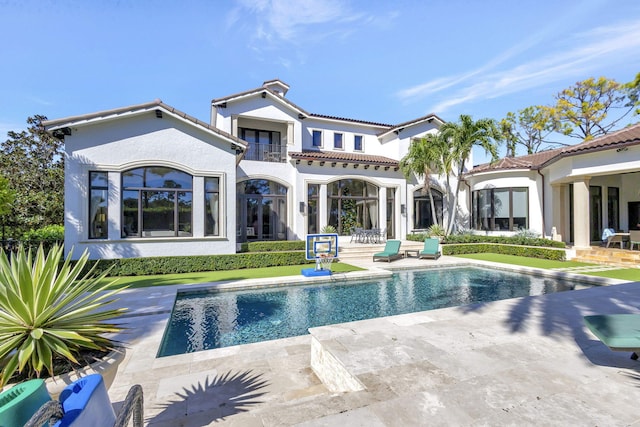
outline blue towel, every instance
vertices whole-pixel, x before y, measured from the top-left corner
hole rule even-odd
[[[609,237],[615,234],[615,230],[611,228],[605,228],[603,231],[602,236],[602,240],[604,241],[608,239],[608,237]]]

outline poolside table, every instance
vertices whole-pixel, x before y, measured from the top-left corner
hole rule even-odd
[[[404,253],[404,257],[406,258],[410,257],[411,253],[415,255],[413,256],[417,258],[419,255],[420,249],[405,249]]]

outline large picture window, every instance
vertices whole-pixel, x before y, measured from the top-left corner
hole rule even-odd
[[[167,167],[143,167],[124,172],[122,176],[122,210],[123,237],[167,237],[192,236],[192,175]]]
[[[433,216],[431,206],[431,202],[427,191],[422,190],[414,191],[414,229],[426,229],[435,224],[443,224],[443,196],[441,192],[433,188],[432,187],[431,191],[434,202],[436,219]]]
[[[380,228],[381,221],[378,217],[378,186],[359,179],[344,179],[328,184],[327,188],[328,206],[328,224],[334,226],[341,235],[349,234],[354,227],[363,228],[367,229],[376,228]]]
[[[523,229],[528,229],[529,225],[528,192],[528,188],[525,187],[521,188],[495,188],[473,191],[472,196],[472,227],[477,230],[516,231]]]
[[[108,237],[107,223],[108,217],[108,176],[107,172],[89,172],[90,187],[89,208],[89,239],[104,239]]]

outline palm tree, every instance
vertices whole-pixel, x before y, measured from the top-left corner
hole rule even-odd
[[[424,185],[422,191],[426,190],[429,196],[432,216],[438,225],[441,225],[436,214],[436,210],[430,183],[432,174],[438,174],[443,172],[444,165],[443,164],[444,152],[447,151],[446,142],[440,136],[440,134],[427,134],[425,137],[413,140],[410,145],[408,153],[400,160],[400,167],[406,179],[410,179],[413,173],[419,178],[424,178]]]
[[[475,121],[468,115],[462,114],[457,123],[451,122],[443,124],[440,129],[442,137],[451,147],[452,159],[457,166],[457,184],[450,216],[447,227],[447,234],[451,233],[455,219],[462,175],[465,171],[465,163],[468,159],[474,146],[482,147],[486,153],[491,155],[493,161],[497,160],[498,156],[497,150],[499,142],[502,140],[501,134],[495,121],[491,119],[486,118]]]

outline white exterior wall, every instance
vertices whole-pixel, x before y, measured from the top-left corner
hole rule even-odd
[[[80,126],[72,129],[72,134],[65,137],[65,251],[73,249],[75,258],[85,249],[89,250],[91,258],[112,258],[235,253],[235,189],[236,175],[235,152],[230,143],[211,135],[195,126],[189,125],[166,114],[162,119],[156,118],[152,111],[144,115]],[[192,211],[193,237],[151,238],[121,238],[121,172],[143,166],[166,166],[191,174],[193,178],[193,202]],[[109,180],[108,227],[108,239],[88,239],[89,171],[107,171]],[[220,236],[204,236],[204,176],[220,177]]]
[[[399,161],[407,152],[412,139],[437,131],[436,121],[424,122],[409,126],[397,133],[391,133],[382,138],[376,136],[388,128],[369,124],[311,116],[300,119],[298,110],[276,99],[270,94],[264,98],[258,93],[227,101],[226,107],[215,107],[212,111],[212,122],[221,129],[237,137],[239,127],[281,131],[282,144],[286,144],[287,152],[300,152],[306,150],[320,150],[324,152],[338,152],[382,156]],[[333,168],[328,161],[321,167],[317,161],[308,166],[304,160],[297,165],[291,161],[283,163],[243,160],[238,169],[238,181],[249,179],[268,179],[284,185],[288,188],[288,209],[289,239],[301,239],[308,233],[306,213],[299,212],[300,203],[307,203],[307,184],[320,184],[319,215],[320,229],[327,224],[326,184],[340,179],[355,178],[367,180],[380,188],[378,220],[380,229],[386,227],[386,188],[395,188],[396,192],[394,209],[395,227],[393,234],[398,238],[403,238],[413,228],[412,195],[401,172],[381,167],[376,170],[372,165],[366,169],[361,164],[357,169],[351,164],[345,169],[339,161]],[[468,216],[466,188],[462,188],[457,209],[463,214],[458,217],[459,225],[465,226]],[[314,130],[322,131],[322,146],[314,148],[312,136]],[[363,135],[363,151],[354,151],[354,135]],[[343,149],[334,149],[334,136],[336,132],[343,134]],[[436,186],[446,194],[446,177],[433,177],[437,182]],[[455,191],[457,182],[454,177],[451,181],[451,190]],[[451,207],[445,204],[445,221]],[[405,213],[401,214],[401,205],[406,207]],[[453,194],[445,200],[453,202]]]

